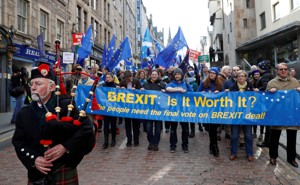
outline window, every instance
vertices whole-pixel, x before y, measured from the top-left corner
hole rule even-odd
[[[266,23],[265,16],[265,12],[264,12],[261,14],[260,15],[261,29],[262,31],[265,27],[266,29]]]
[[[99,31],[99,41],[100,39],[99,43],[102,43],[102,26],[103,25],[99,24],[99,28],[100,26]]]
[[[27,32],[27,9],[28,5],[27,1],[23,0],[18,0],[18,6],[17,4],[18,11],[17,9],[18,19],[18,30],[22,32]]]
[[[61,43],[61,46],[63,46],[63,39],[64,27],[64,23],[62,21],[58,20],[57,19],[56,34],[57,39],[59,39]]]
[[[232,32],[232,23],[230,21],[230,32]]]
[[[274,18],[274,21],[279,19],[280,17],[279,3],[279,2],[273,5]]]
[[[83,22],[83,29],[86,30],[87,30],[87,12],[86,11],[82,12],[84,13]]]
[[[99,35],[98,24],[100,24],[96,21],[94,21],[94,41],[95,43],[99,43]]]
[[[246,0],[246,8],[250,8],[250,0]]]
[[[106,5],[107,7],[107,2],[108,1],[104,0],[104,20],[107,20],[107,8]]]
[[[110,4],[108,2],[107,6],[107,10],[108,14],[107,17],[108,15],[107,19],[110,23]]]
[[[2,22],[2,0],[0,0],[0,25]]]
[[[122,41],[123,40],[122,36],[123,30],[122,31],[122,26],[120,24],[120,33],[119,40]]]
[[[245,28],[249,27],[247,25],[247,19],[243,19],[243,27]]]
[[[228,35],[228,45],[230,42],[230,37],[228,33],[227,37]]]
[[[292,10],[300,6],[300,0],[292,0],[291,3],[291,8]]]
[[[78,5],[76,11],[77,25],[77,30],[80,34],[82,32],[81,27],[81,25],[80,27],[82,19],[81,14],[81,7],[79,6]]]
[[[43,33],[44,37],[44,40],[47,41],[48,41],[48,29],[47,31],[48,23],[48,16],[47,12],[46,12],[42,10],[40,10],[40,33]]]
[[[116,0],[113,0],[113,5],[116,6]]]
[[[92,9],[97,10],[98,0],[91,0],[91,5]]]
[[[104,29],[104,43],[107,45],[108,44],[107,39],[107,29]]]
[[[114,28],[114,34],[117,35],[117,22],[115,18],[114,20],[114,26],[115,30]]]

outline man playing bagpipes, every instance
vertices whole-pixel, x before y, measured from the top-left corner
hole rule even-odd
[[[32,185],[37,184],[78,184],[78,179],[76,167],[80,163],[84,156],[91,151],[95,144],[95,128],[92,122],[86,116],[84,110],[79,111],[70,98],[57,98],[60,94],[59,85],[55,86],[55,78],[52,71],[47,64],[42,64],[37,68],[32,69],[30,83],[29,81],[32,101],[30,105],[21,109],[17,116],[16,123],[16,129],[12,141],[18,157],[21,161],[28,171],[28,184]],[[57,82],[59,82],[60,73],[57,73]]]

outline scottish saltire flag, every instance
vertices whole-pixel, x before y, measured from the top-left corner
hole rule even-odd
[[[148,56],[147,53],[148,48],[151,48],[153,46],[151,37],[148,27],[146,28],[148,29],[146,29],[142,43],[141,54],[141,58],[142,60]]]
[[[46,56],[45,53],[44,42],[44,38],[43,33],[40,33],[40,36],[39,34],[37,38],[38,48],[40,53],[40,57],[45,57]]]
[[[163,50],[164,48],[163,47],[157,40],[153,39],[157,50],[158,51],[157,54]]]
[[[92,25],[90,25],[88,29],[85,34],[84,34],[82,39],[81,44],[78,49],[77,53],[78,55],[78,59],[77,63],[81,65],[83,68],[84,64],[84,58],[87,58],[90,54],[92,50],[93,42]]]
[[[156,64],[157,64],[164,67],[164,68],[168,68],[173,65],[173,60],[176,56],[177,55],[177,51],[185,47],[189,48],[185,39],[182,31],[180,27],[179,28],[175,36],[172,40],[170,44],[163,50],[159,53],[156,59]]]
[[[108,65],[107,66],[111,72],[117,65],[118,65],[121,60],[127,59],[132,57],[131,45],[130,44],[128,37],[126,37],[121,44],[120,43],[119,49],[117,49],[113,56],[109,61]]]

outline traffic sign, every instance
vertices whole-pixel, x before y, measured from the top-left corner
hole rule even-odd
[[[198,62],[209,62],[209,55],[201,55],[199,56],[198,57]]]

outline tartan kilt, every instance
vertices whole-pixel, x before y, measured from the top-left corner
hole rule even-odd
[[[75,168],[65,167],[61,167],[63,168],[58,169],[55,173],[51,175],[51,178],[55,185],[77,185],[79,184],[78,180],[77,169]],[[34,185],[34,182],[28,181],[27,185]]]

